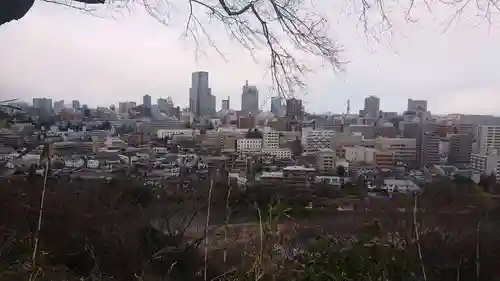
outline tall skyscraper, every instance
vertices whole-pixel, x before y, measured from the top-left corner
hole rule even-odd
[[[274,115],[279,117],[284,115],[284,111],[282,101],[283,100],[281,96],[271,97],[271,106],[270,110]]]
[[[226,111],[230,110],[230,97],[228,96],[229,97],[225,100],[222,100],[222,111]]]
[[[448,159],[448,163],[452,165],[455,164],[468,164],[470,161],[472,150],[472,146],[473,142],[471,134],[454,134],[450,136],[449,144]]]
[[[439,142],[440,138],[437,132],[437,125],[435,122],[431,122],[426,119],[424,114],[422,113],[420,118],[419,127],[419,134],[417,137],[417,162],[420,168],[426,165],[433,165],[440,164],[441,160],[439,154]]]
[[[151,108],[152,106],[151,96],[147,95],[144,95],[143,98],[143,104],[145,108]]]
[[[77,100],[73,100],[72,103],[72,108],[75,109],[79,109],[80,107],[80,102]]]
[[[160,98],[157,100],[157,104],[160,111],[164,113],[168,116],[174,116],[174,104],[171,97],[167,97],[166,99],[162,98]]]
[[[147,95],[145,95],[144,94],[143,99],[144,115],[150,117],[152,114],[152,105],[151,96]]]
[[[241,108],[242,114],[247,115],[251,113],[252,115],[256,115],[258,113],[259,109],[258,90],[256,86],[254,86],[248,85],[248,81],[246,81],[246,82],[242,89],[242,99]]]
[[[366,98],[365,97],[364,108],[364,113],[365,117],[370,117],[375,118],[379,117],[380,111],[380,100],[378,97],[374,96],[370,96]]]
[[[54,112],[58,113],[62,111],[65,107],[64,100],[59,100],[61,101],[55,101],[54,104],[53,109],[54,107]]]
[[[201,71],[192,73],[192,83],[191,87],[189,91],[189,109],[191,113],[198,117],[203,116],[213,116],[215,113],[215,104],[216,100],[214,95],[211,94],[211,90],[209,87],[208,72]]]
[[[294,98],[293,98],[286,100],[286,116],[290,119],[292,119],[302,121],[304,118],[304,111],[302,105],[302,100]]]
[[[52,99],[42,98],[33,98],[33,107],[39,110],[40,115],[49,116],[52,114],[53,105],[52,103]]]

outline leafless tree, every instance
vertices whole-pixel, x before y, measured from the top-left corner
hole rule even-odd
[[[173,15],[183,17],[184,25],[182,35],[193,40],[197,47],[197,53],[200,52],[200,40],[206,39],[209,45],[222,55],[211,28],[207,28],[207,24],[218,24],[223,26],[230,38],[236,41],[247,49],[252,57],[258,51],[266,51],[269,56],[269,74],[272,80],[274,89],[281,95],[288,97],[292,96],[304,86],[303,74],[311,69],[300,59],[301,54],[312,55],[323,61],[337,71],[341,70],[344,64],[340,58],[341,47],[333,39],[328,31],[328,21],[319,11],[321,3],[310,0],[189,0],[185,2],[178,0],[37,0],[69,7],[87,13],[93,13],[105,5],[117,11],[128,11],[137,6],[143,7],[151,17],[168,26]],[[363,26],[366,33],[377,39],[375,35],[391,31],[395,17],[402,18],[408,22],[416,22],[413,14],[416,7],[422,6],[431,11],[439,5],[450,6],[451,16],[445,20],[446,29],[459,18],[464,11],[471,9],[482,19],[491,23],[493,15],[500,11],[498,0],[439,0],[435,1],[425,0],[418,1],[412,0],[403,1],[389,0],[344,0],[339,3],[331,4],[325,3],[326,7],[341,7],[357,17],[359,24]],[[13,20],[22,18],[32,6],[35,0],[20,0],[16,1],[0,0],[0,25]]]
[[[326,62],[335,70],[340,70],[342,65],[339,56],[340,48],[328,34],[327,20],[314,10],[311,2],[301,0],[188,0],[186,4],[185,24],[182,35],[193,40],[199,50],[199,40],[206,39],[211,47],[222,55],[212,33],[206,25],[207,18],[209,24],[221,24],[228,33],[229,37],[248,49],[252,56],[258,51],[267,51],[269,55],[269,74],[273,82],[274,89],[282,95],[292,95],[303,86],[303,74],[310,69],[299,58],[301,52],[314,55]],[[167,26],[170,22],[170,14],[172,10],[176,10],[181,4],[173,0],[49,0],[41,0],[47,2],[73,8],[88,13],[93,13],[99,9],[99,4],[104,4],[118,11],[128,10],[140,5],[154,18]],[[34,0],[23,0],[25,6],[16,8],[26,13],[33,4]],[[0,25],[8,21],[22,17],[22,16],[7,18],[0,17]]]

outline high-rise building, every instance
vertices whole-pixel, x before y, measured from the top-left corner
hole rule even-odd
[[[304,113],[302,105],[302,100],[297,99],[295,98],[291,98],[286,101],[286,116],[292,119],[302,121],[304,117]]]
[[[485,153],[487,154],[492,152],[496,152],[500,151],[500,125],[481,125],[476,128],[476,136],[478,144],[479,153]]]
[[[43,115],[51,115],[52,113],[53,106],[52,101],[52,99],[42,98],[33,98],[33,107],[39,110],[40,114]]]
[[[129,113],[130,109],[131,109],[137,106],[136,102],[126,101],[128,102],[119,102],[118,107],[118,112],[121,114],[125,114]]]
[[[72,103],[72,108],[75,109],[80,109],[80,102],[77,100],[73,100]]]
[[[420,133],[417,139],[417,162],[420,168],[425,165],[435,165],[440,164],[441,160],[439,154],[439,142],[440,138],[436,132],[437,124],[432,122],[421,122],[419,128]]]
[[[472,146],[473,142],[471,134],[454,134],[450,136],[449,144],[448,159],[448,163],[452,165],[455,164],[469,164],[472,151]]]
[[[279,117],[284,115],[284,112],[282,100],[283,100],[281,96],[277,96],[275,97],[271,97],[271,107],[270,109],[271,111],[274,115]]]
[[[258,91],[256,86],[254,86],[248,85],[248,81],[246,81],[246,82],[242,89],[242,99],[241,108],[242,114],[246,115],[250,114],[255,115],[257,114],[259,109],[258,96]]]
[[[199,117],[202,116],[213,116],[215,113],[215,96],[211,95],[211,90],[209,87],[208,72],[201,71],[192,73],[192,83],[191,87],[189,91],[189,108],[190,112]]]
[[[55,101],[54,104],[53,109],[54,107],[54,112],[58,113],[62,111],[65,107],[64,100],[59,100],[61,101]]]
[[[228,95],[228,98],[226,100],[222,100],[222,108],[221,106],[222,111],[226,111],[230,110],[230,98]]]
[[[171,97],[167,97],[166,99],[164,98],[159,98],[157,101],[157,105],[160,111],[164,113],[168,116],[174,116],[174,104]]]
[[[147,95],[144,95],[143,97],[143,101],[144,115],[149,117],[152,116],[152,105],[151,96]]]
[[[378,97],[374,96],[370,96],[366,98],[365,97],[364,105],[364,109],[363,114],[364,112],[365,117],[370,117],[375,118],[379,117],[380,111],[380,100]]]
[[[418,112],[421,111],[427,111],[427,101],[425,100],[418,100],[408,99],[407,110],[410,111]]]
[[[151,108],[152,106],[151,96],[149,95],[144,95],[143,98],[143,106],[146,108]]]
[[[483,153],[479,154],[471,154],[471,162],[470,160],[471,168],[476,172],[485,175],[489,175],[494,174],[497,182],[500,181],[500,155],[496,154],[486,154]]]

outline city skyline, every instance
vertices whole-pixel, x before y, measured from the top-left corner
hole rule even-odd
[[[3,63],[0,67],[0,87],[2,99],[17,98],[25,100],[38,96],[46,96],[56,100],[65,99],[68,95],[91,105],[108,105],[123,100],[139,101],[144,94],[151,95],[153,100],[170,95],[176,104],[187,106],[191,71],[206,70],[211,74],[210,84],[217,101],[230,97],[233,105],[241,104],[241,85],[246,79],[258,87],[261,106],[267,99],[266,108],[270,105],[268,79],[263,79],[267,57],[258,54],[255,62],[245,49],[230,43],[221,42],[227,62],[206,45],[201,46],[209,57],[195,58],[193,43],[178,39],[178,28],[159,25],[147,15],[135,10],[133,16],[114,20],[96,18],[54,5],[38,3],[22,21],[6,24],[0,28],[0,59]],[[496,78],[500,73],[495,66],[500,62],[496,52],[500,45],[499,29],[475,28],[470,21],[462,22],[444,34],[432,27],[440,25],[424,15],[418,26],[398,25],[396,35],[391,42],[367,43],[361,28],[354,28],[350,18],[344,18],[338,23],[332,23],[335,36],[344,47],[342,58],[349,62],[344,73],[334,73],[326,68],[317,68],[306,77],[307,88],[296,96],[304,100],[311,112],[344,112],[346,99],[350,99],[352,108],[362,108],[365,97],[371,95],[380,96],[382,110],[396,111],[405,107],[408,98],[429,101],[429,109],[436,113],[473,113],[496,114],[495,104],[500,103],[500,85]],[[57,12],[53,17],[47,14]],[[37,48],[30,47],[36,42]]]

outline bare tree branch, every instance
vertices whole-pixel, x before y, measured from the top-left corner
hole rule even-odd
[[[225,59],[222,51],[210,31],[202,21],[200,17],[223,26],[231,38],[248,50],[254,60],[256,51],[268,50],[269,58],[269,69],[268,73],[272,79],[273,87],[281,96],[288,97],[294,95],[296,90],[304,87],[303,76],[310,69],[297,58],[300,53],[310,54],[328,62],[334,70],[341,70],[342,64],[339,59],[340,48],[327,33],[327,20],[316,13],[304,11],[305,2],[301,0],[236,0],[232,1],[222,0],[188,0],[187,18],[182,36],[193,40],[196,46],[196,55],[204,54],[199,42],[202,38]],[[173,5],[167,0],[110,0],[105,3],[119,9],[129,9],[129,5],[136,3],[142,5],[149,15],[164,25],[170,25],[170,15]],[[103,4],[105,0],[42,0],[50,3],[54,3],[73,8],[86,12],[94,12],[94,5],[89,8],[88,4]]]
[[[310,67],[299,59],[301,54],[311,55],[324,61],[334,70],[341,71],[344,63],[340,59],[341,48],[332,38],[328,31],[328,22],[311,2],[306,0],[189,0],[185,2],[174,0],[41,0],[47,2],[73,8],[83,12],[94,14],[98,6],[106,6],[118,10],[130,11],[130,6],[135,5],[143,7],[149,15],[164,25],[170,25],[172,17],[177,16],[177,5],[183,4],[185,9],[179,13],[184,22],[182,37],[192,39],[196,46],[196,56],[205,54],[200,44],[203,39],[225,59],[223,52],[214,36],[214,31],[205,24],[220,24],[226,31],[228,36],[248,50],[254,61],[256,52],[264,51],[268,53],[268,74],[272,80],[274,89],[285,97],[293,96],[304,84],[303,79],[306,72],[310,71]],[[426,0],[417,1],[413,0],[404,1],[376,0],[346,0],[342,2],[354,12],[366,35],[378,41],[381,35],[387,34],[391,35],[394,22],[394,11],[400,9],[406,22],[413,23],[417,21],[411,14],[421,4],[431,13],[435,5],[449,6],[454,13],[447,19],[444,25],[445,32],[455,22],[459,20],[463,12],[470,7],[475,9],[479,18],[491,24],[493,15],[500,12],[499,0],[440,0],[433,2]],[[6,22],[21,18],[33,5],[34,0],[20,0],[0,5],[0,25]]]

